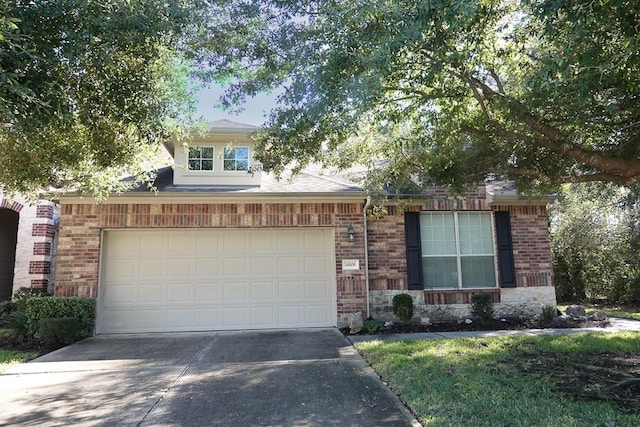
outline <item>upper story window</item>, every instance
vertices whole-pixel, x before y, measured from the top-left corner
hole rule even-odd
[[[195,171],[213,171],[214,169],[213,163],[214,163],[214,147],[204,147],[196,146],[194,147],[189,147],[188,160],[188,169]]]
[[[223,171],[248,171],[249,165],[249,147],[225,147],[224,151],[223,166]]]

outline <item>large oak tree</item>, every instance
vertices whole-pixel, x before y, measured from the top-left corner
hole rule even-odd
[[[562,182],[606,181],[630,187],[640,179],[640,3],[626,0],[573,1],[565,0],[393,0],[373,2],[368,0],[267,0],[261,1],[223,0],[215,18],[216,46],[210,46],[208,61],[212,77],[232,81],[224,102],[232,103],[268,88],[284,88],[260,138],[260,157],[265,167],[281,173],[291,162],[299,166],[318,160],[343,166],[355,161],[371,166],[373,182],[401,185],[439,183],[458,187],[482,181],[488,176],[516,180],[522,189],[546,189]]]
[[[191,66],[199,57],[198,44],[206,32],[207,17],[210,10],[206,2],[197,0],[140,0],[132,1],[110,0],[0,0],[0,189],[32,195],[46,186],[73,187],[101,196],[115,187],[124,171],[135,172],[155,153],[161,141],[184,126],[193,106],[192,88],[187,77]]]

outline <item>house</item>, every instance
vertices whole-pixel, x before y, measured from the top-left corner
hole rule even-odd
[[[0,193],[0,302],[10,300],[14,292],[22,287],[47,289],[53,285],[52,276],[54,265],[54,253],[56,232],[59,215],[59,207],[52,202],[44,200],[30,203],[23,197],[19,195],[11,198]]]
[[[544,305],[555,305],[555,299],[545,200],[529,200],[504,185],[488,185],[461,198],[451,197],[443,189],[433,188],[407,207],[388,205],[386,214],[376,219],[365,216],[370,200],[362,189],[342,177],[307,170],[292,180],[278,180],[254,167],[253,144],[248,134],[256,128],[227,121],[215,122],[209,135],[193,140],[187,150],[168,144],[177,166],[159,170],[155,185],[158,192],[150,192],[145,186],[118,196],[114,195],[102,204],[71,194],[60,197],[61,211],[55,293],[64,296],[89,296],[97,299],[97,333],[120,333],[342,326],[351,312],[360,311],[378,318],[391,318],[391,299],[396,293],[409,292],[414,298],[417,315],[434,320],[468,315],[470,296],[480,291],[493,295],[496,311],[505,315],[539,313]]]

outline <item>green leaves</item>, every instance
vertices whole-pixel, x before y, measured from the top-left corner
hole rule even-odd
[[[223,3],[224,14],[217,15],[216,27],[231,31],[233,25],[242,29],[221,48],[210,52],[209,63],[223,66],[211,70],[212,78],[236,75],[237,79],[225,98],[230,103],[256,91],[285,86],[261,137],[260,156],[266,168],[281,172],[287,164],[319,161],[343,167],[347,164],[339,155],[356,141],[367,140],[366,157],[351,157],[354,163],[386,165],[388,174],[376,170],[371,176],[462,186],[477,183],[489,176],[519,181],[521,190],[544,191],[562,182],[604,180],[630,186],[640,178],[639,116],[631,101],[640,95],[638,40],[638,9],[621,0],[587,5],[562,2],[458,1],[395,1],[380,3],[362,1],[300,2],[295,0],[256,2],[230,0]],[[421,149],[406,150],[407,144]]]
[[[123,172],[136,173],[144,162],[151,162],[160,150],[160,143],[181,127],[189,126],[194,109],[193,85],[188,78],[193,58],[197,58],[200,40],[199,25],[206,21],[207,11],[203,3],[174,0],[161,4],[149,0],[133,2],[81,0],[29,2],[3,0],[3,16],[0,20],[0,31],[5,37],[0,43],[0,142],[0,186],[6,192],[21,192],[29,195],[49,186],[78,189],[94,195],[105,196],[118,182]]]

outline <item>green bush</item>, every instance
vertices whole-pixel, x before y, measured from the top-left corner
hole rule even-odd
[[[9,318],[12,313],[16,311],[17,308],[14,302],[10,301],[4,301],[0,303],[0,327],[8,327],[9,323]]]
[[[398,316],[403,324],[408,324],[413,316],[413,299],[411,295],[407,294],[398,294],[393,297],[392,301],[393,307],[393,313]]]
[[[14,311],[9,315],[8,320],[8,326],[11,331],[11,335],[18,340],[23,341],[29,338],[28,321],[27,317],[25,313],[21,311]]]
[[[545,321],[550,321],[556,318],[557,316],[557,309],[555,306],[549,305],[544,305],[542,309],[542,314]]]
[[[62,346],[71,344],[81,338],[81,325],[79,317],[59,317],[57,318],[44,318],[40,320],[38,336],[46,345],[53,346]]]
[[[494,312],[493,305],[493,295],[488,293],[478,293],[471,296],[471,309],[472,315],[479,318],[483,320],[488,320],[492,318]]]
[[[52,296],[52,294],[47,291],[47,289],[40,288],[20,287],[13,295],[13,300],[16,301],[25,299],[29,298],[42,297]]]
[[[95,299],[84,297],[53,297],[42,297],[30,298],[23,300],[24,308],[24,312],[27,317],[27,325],[29,335],[34,336],[38,335],[41,320],[49,318],[74,317],[78,318],[80,323],[79,333],[80,337],[85,337],[93,334],[95,318]]]
[[[364,321],[363,325],[366,330],[368,334],[374,334],[384,328],[384,322],[371,318],[370,318],[365,321]]]

